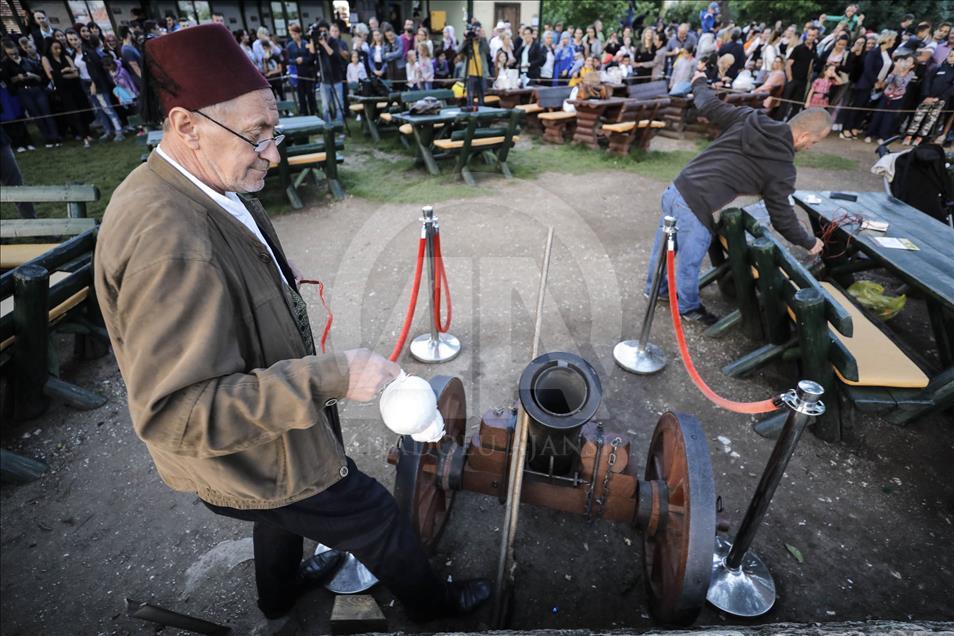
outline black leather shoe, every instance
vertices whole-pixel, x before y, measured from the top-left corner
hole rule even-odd
[[[450,618],[462,616],[472,612],[490,598],[492,589],[489,581],[485,579],[473,579],[453,582],[445,584],[443,604],[430,604],[426,607],[415,609],[406,606],[407,615],[413,622],[422,623],[441,618]]]
[[[330,581],[344,563],[347,553],[342,551],[332,549],[302,561],[299,567],[298,578],[298,584],[306,588],[310,588],[325,584]]]
[[[481,578],[448,583],[446,588],[447,602],[447,616],[461,616],[471,613],[491,597],[492,588],[489,580]]]

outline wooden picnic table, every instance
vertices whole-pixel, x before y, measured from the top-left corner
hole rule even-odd
[[[515,108],[519,104],[528,103],[537,89],[530,87],[515,89],[489,89],[485,94],[492,95],[497,95],[500,99],[500,107],[507,109]]]
[[[393,93],[387,96],[373,96],[349,95],[349,101],[363,105],[363,115],[362,122],[371,139],[376,142],[380,141],[380,133],[378,129],[377,122],[380,111],[385,110],[393,103],[400,102],[399,93]],[[382,109],[378,108],[378,103],[384,102],[387,105]]]
[[[946,369],[954,367],[954,229],[897,199],[882,192],[850,192],[858,201],[832,199],[828,191],[799,191],[792,195],[798,205],[806,211],[817,235],[822,223],[838,222],[835,237],[850,242],[846,251],[843,245],[836,249],[847,252],[838,258],[828,258],[827,263],[834,275],[881,267],[890,271],[924,296],[941,364]],[[845,216],[850,215],[889,223],[886,233],[860,229],[860,224]],[[887,247],[878,242],[878,237],[906,239],[918,247],[917,251]],[[852,258],[855,249],[865,256]],[[817,203],[808,202],[813,196],[821,200]]]
[[[285,190],[293,207],[300,209],[302,205],[296,186],[292,181],[289,160],[289,153],[297,142],[308,143],[310,136],[323,134],[323,151],[326,155],[322,167],[331,195],[337,199],[345,199],[345,192],[338,178],[335,133],[342,128],[340,124],[328,124],[318,116],[306,116],[284,117],[280,118],[277,129],[286,135],[286,140],[278,146],[280,156],[279,173],[282,186]]]
[[[576,127],[572,142],[584,144],[595,149],[599,147],[597,134],[599,120],[605,115],[612,116],[613,111],[618,110],[625,102],[625,98],[615,97],[605,99],[569,100],[576,110]]]
[[[459,107],[451,107],[443,108],[439,113],[423,115],[414,115],[409,112],[397,113],[392,116],[395,121],[411,125],[417,148],[417,160],[425,165],[429,173],[433,175],[439,175],[440,171],[432,149],[435,136],[435,125],[440,124],[451,124],[458,121],[474,120],[478,123],[507,116],[512,111],[508,109],[480,106],[476,112],[463,110]]]

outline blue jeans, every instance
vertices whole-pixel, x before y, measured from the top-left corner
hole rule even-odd
[[[676,218],[678,232],[676,236],[676,258],[677,295],[680,313],[685,313],[702,307],[699,290],[699,275],[702,262],[707,254],[712,238],[710,232],[695,215],[674,185],[670,185],[664,192],[661,199],[662,212],[651,255],[645,287],[645,294],[650,294],[660,248],[665,249],[665,235],[663,231],[663,217],[672,216]],[[665,268],[659,294],[665,295],[669,292]]]
[[[343,114],[341,110],[344,106],[344,83],[331,84],[325,83],[320,83],[319,87],[322,104],[322,118],[327,122],[335,121],[343,124]],[[337,101],[332,96],[332,89],[337,96]],[[330,115],[334,111],[334,118]]]

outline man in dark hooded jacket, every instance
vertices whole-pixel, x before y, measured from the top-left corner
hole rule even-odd
[[[707,86],[704,73],[698,71],[693,79],[692,90],[698,113],[720,128],[722,134],[687,165],[662,195],[662,216],[675,216],[678,225],[677,296],[680,311],[684,318],[710,324],[717,320],[701,303],[698,282],[700,266],[708,250],[715,228],[713,214],[740,195],[758,195],[763,198],[773,226],[787,240],[816,254],[822,250],[822,243],[801,225],[796,217],[789,198],[795,189],[796,171],[794,164],[795,152],[809,147],[826,136],[831,129],[832,119],[823,108],[806,109],[787,123],[773,120],[763,112],[747,107],[736,107],[721,101]],[[650,293],[655,263],[664,244],[661,218],[651,257],[645,295]],[[667,282],[664,278],[660,294],[666,298]]]

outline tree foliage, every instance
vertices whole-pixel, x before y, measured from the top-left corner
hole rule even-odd
[[[793,23],[800,30],[808,20],[816,19],[820,14],[841,15],[848,4],[857,3],[861,13],[865,15],[864,27],[877,30],[888,28],[896,29],[903,15],[907,13],[913,14],[918,22],[927,21],[937,24],[941,21],[954,19],[954,0],[906,0],[902,3],[885,0],[780,0],[773,2],[762,0],[720,0],[722,20],[730,20],[740,25],[753,22],[771,25],[780,20],[785,27]],[[699,27],[699,13],[710,3],[706,0],[679,0],[666,5],[664,16],[667,22],[688,22],[694,27]],[[827,27],[832,28],[833,23],[828,23]]]
[[[543,21],[551,24],[562,21],[565,25],[571,24],[585,28],[599,18],[605,24],[604,28],[612,30],[618,26],[625,18],[632,5],[636,15],[648,14],[653,18],[659,14],[662,4],[661,0],[637,0],[633,2],[626,0],[543,0]]]

